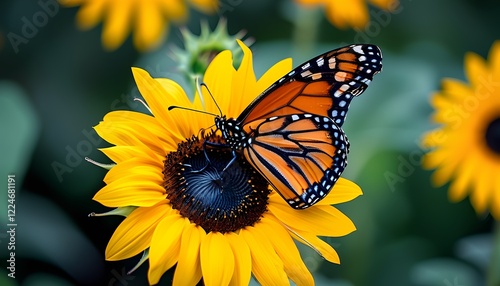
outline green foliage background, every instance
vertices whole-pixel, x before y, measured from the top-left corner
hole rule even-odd
[[[202,18],[215,28],[220,15],[227,19],[230,34],[243,30],[257,42],[252,46],[257,73],[261,74],[274,63],[286,57],[293,57],[295,65],[325,51],[350,43],[367,42],[380,45],[384,56],[384,68],[364,94],[353,102],[344,128],[351,142],[351,151],[345,176],[359,184],[365,192],[363,196],[340,207],[355,223],[359,230],[345,237],[326,240],[340,253],[342,265],[329,264],[308,248],[301,248],[302,254],[318,285],[421,285],[464,286],[485,284],[493,240],[493,219],[475,214],[468,200],[451,204],[447,198],[447,186],[436,189],[430,185],[430,172],[421,169],[419,161],[424,151],[419,144],[422,133],[433,128],[429,118],[432,111],[428,103],[431,92],[439,89],[442,77],[464,79],[463,58],[466,52],[473,51],[485,57],[494,41],[499,38],[500,2],[492,0],[401,0],[400,12],[392,14],[370,7],[371,21],[365,30],[338,30],[329,23],[321,11],[299,11],[292,1],[229,1],[221,0],[227,9],[219,15],[210,17],[192,11],[187,27],[195,33],[199,32]],[[182,46],[179,28],[172,26],[167,40],[159,50],[144,54],[137,53],[129,40],[115,52],[105,52],[100,44],[101,26],[86,32],[77,30],[74,23],[76,9],[61,8],[24,43],[13,45],[8,35],[12,33],[22,36],[23,18],[30,20],[41,8],[37,1],[6,1],[0,2],[0,184],[2,188],[0,238],[0,285],[145,285],[147,265],[128,277],[124,272],[136,264],[138,258],[117,262],[104,262],[104,249],[121,217],[87,218],[90,212],[103,212],[107,209],[90,199],[103,185],[105,171],[84,161],[85,155],[103,163],[109,160],[96,149],[107,145],[91,130],[107,112],[118,109],[141,110],[134,97],[139,96],[130,71],[131,66],[143,67],[156,77],[179,78],[176,64],[166,55],[172,46]],[[16,174],[16,217],[18,224],[16,236],[16,280],[10,279],[4,266],[7,258],[6,197],[7,174]],[[172,274],[171,270],[160,282],[168,286]]]

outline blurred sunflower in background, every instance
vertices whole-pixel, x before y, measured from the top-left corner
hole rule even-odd
[[[312,7],[320,6],[325,8],[325,12],[328,19],[334,26],[341,29],[345,29],[350,27],[355,28],[362,29],[367,25],[370,18],[368,7],[368,3],[382,9],[390,12],[398,8],[399,0],[351,0],[347,1],[339,0],[296,0],[296,2],[303,6]]]
[[[449,196],[450,200],[456,202],[462,200],[469,194],[471,202],[477,213],[484,213],[489,210],[495,219],[500,220],[500,72],[500,40],[493,44],[487,61],[474,53],[468,53],[465,57],[465,73],[469,83],[451,79],[444,79],[442,83],[442,90],[437,92],[432,96],[431,103],[435,110],[432,120],[442,126],[426,134],[423,139],[423,146],[433,149],[424,156],[423,167],[430,169],[436,169],[432,178],[434,184],[439,187],[450,181]]]
[[[102,43],[105,49],[111,51],[115,50],[121,46],[128,36],[133,32],[133,42],[135,47],[142,52],[157,48],[164,38],[168,30],[170,21],[179,22],[183,22],[187,19],[190,5],[201,12],[209,14],[214,13],[218,7],[218,0],[128,0],[124,1],[106,0],[59,0],[60,4],[67,7],[81,6],[76,16],[77,24],[82,30],[87,30],[96,26],[99,22],[103,21]]]
[[[173,281],[173,285],[196,285],[202,278],[205,285],[247,285],[252,274],[262,285],[289,285],[289,278],[298,285],[314,285],[313,276],[306,267],[293,239],[312,248],[329,262],[340,263],[337,251],[317,236],[335,237],[344,236],[356,230],[354,224],[347,216],[331,205],[349,201],[362,194],[361,189],[351,181],[341,178],[327,197],[306,210],[293,210],[241,156],[223,172],[233,157],[229,148],[211,148],[203,144],[205,140],[224,143],[222,137],[209,128],[215,124],[213,115],[179,109],[169,111],[169,106],[180,106],[201,111],[219,112],[213,100],[201,100],[210,98],[207,90],[197,93],[192,103],[182,88],[174,81],[163,78],[152,78],[145,70],[133,68],[133,74],[139,90],[151,115],[128,111],[115,111],[108,113],[95,129],[99,135],[114,146],[101,150],[115,163],[104,178],[106,185],[94,196],[95,200],[108,207],[117,208],[109,213],[127,216],[113,234],[106,249],[106,260],[121,260],[133,257],[143,252],[143,257],[136,267],[149,258],[149,284],[157,284],[164,272],[176,265]],[[231,52],[227,49],[216,55],[205,72],[203,80],[223,113],[229,117],[236,117],[257,96],[275,81],[291,70],[291,59],[276,63],[257,81],[253,68],[252,52],[243,42],[237,41],[244,53],[239,67],[235,70]],[[211,164],[206,168],[207,156]]]

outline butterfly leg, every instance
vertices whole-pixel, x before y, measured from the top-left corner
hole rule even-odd
[[[197,170],[192,170],[189,172],[194,173],[198,173],[202,172],[209,166],[211,162],[206,151],[206,146],[207,142],[206,140],[203,144],[203,149],[206,160],[206,165],[201,168]],[[183,166],[191,168],[193,168],[193,166],[189,164],[183,164]]]
[[[206,150],[206,146],[207,144],[210,145],[215,144],[208,141],[206,139],[203,144],[203,151],[206,159],[206,163],[205,166],[200,169],[196,170],[192,170],[191,172],[196,173],[203,172],[211,163],[210,159]]]
[[[203,151],[205,156],[206,162],[205,166],[197,170],[191,170],[191,172],[196,173],[203,172],[211,163],[211,161],[206,150],[207,144],[208,146],[219,147],[229,147],[227,146],[229,145],[212,142],[205,140],[203,144]],[[236,155],[233,150],[233,157],[231,160],[223,170],[223,171],[227,169],[227,167],[234,162],[236,158]],[[193,167],[190,165],[185,165],[188,167]]]
[[[231,147],[227,144],[224,144],[207,141],[205,141],[203,146],[205,154],[208,164],[210,163],[210,160],[206,151],[206,145],[222,148],[229,148]],[[230,161],[228,163],[223,169],[221,173],[222,174],[223,173],[236,161],[237,157],[236,151],[232,149],[232,157]]]
[[[222,171],[223,174],[231,165],[232,164],[236,161],[237,157],[235,150],[232,150],[232,156],[233,156],[231,160],[229,162],[224,168]]]

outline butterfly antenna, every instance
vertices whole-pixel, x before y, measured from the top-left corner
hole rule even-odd
[[[184,110],[191,111],[199,113],[206,114],[214,116],[218,116],[218,115],[214,113],[208,112],[202,110],[194,109],[186,107],[173,105],[168,107],[168,111],[170,111],[174,109],[180,109]]]
[[[177,106],[173,105],[174,106],[169,106],[168,109],[170,111],[174,109],[181,109],[210,115],[214,116],[218,116],[217,114],[201,110],[194,109],[186,107]],[[197,90],[201,100],[203,106],[205,106],[203,97],[200,86],[203,85],[206,87],[206,85],[202,83],[203,84],[199,84],[199,77],[197,77],[196,76],[195,81],[197,88]],[[213,98],[212,94],[210,92],[207,87],[207,89],[213,100]],[[219,107],[216,102],[217,109],[218,107],[219,112],[221,112],[220,108]]]
[[[209,94],[216,106],[220,114],[218,115],[221,116],[223,115],[222,111],[214,97],[211,92],[207,85],[205,83],[201,83],[199,86],[205,87]],[[198,92],[199,92],[200,96],[201,94],[201,87]]]

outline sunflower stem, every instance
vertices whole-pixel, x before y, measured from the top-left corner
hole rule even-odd
[[[500,286],[500,221],[496,221],[494,228],[494,234],[492,252],[490,263],[488,271],[487,284],[489,286]]]

